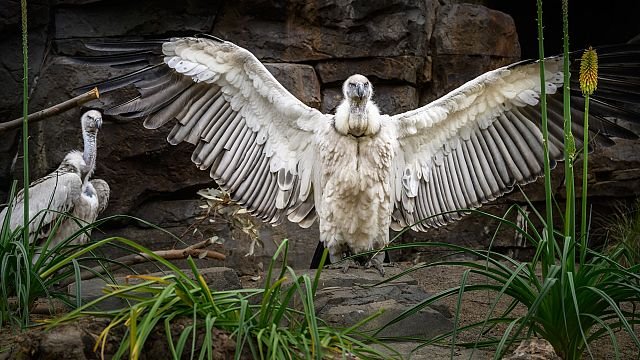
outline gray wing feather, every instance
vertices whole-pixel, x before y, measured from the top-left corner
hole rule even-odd
[[[313,150],[313,135],[316,130],[330,125],[323,114],[303,104],[283,88],[257,59],[246,50],[228,42],[204,38],[178,38],[162,44],[165,72],[153,67],[129,75],[126,82],[116,79],[98,85],[110,90],[121,88],[125,84],[134,84],[140,93],[136,99],[111,108],[110,113],[128,117],[146,116],[144,127],[157,128],[176,118],[176,122],[167,139],[170,144],[177,144],[184,141],[197,145],[190,159],[202,170],[209,170],[211,177],[225,190],[230,192],[231,198],[247,207],[250,212],[266,221],[277,223],[293,212],[296,204],[311,204],[310,210],[297,220],[304,221],[314,209],[314,195],[308,192],[298,192],[292,195],[291,189],[311,188],[315,170],[312,156],[305,155]],[[285,181],[279,181],[278,174],[282,171],[287,175]]]
[[[398,229],[425,218],[438,215],[414,228],[418,230],[440,226],[458,218],[463,212],[439,216],[439,212],[474,208],[511,190],[515,184],[527,184],[543,174],[543,150],[540,126],[541,112],[539,102],[539,65],[535,62],[522,62],[486,73],[426,106],[391,117],[397,127],[399,147],[393,168],[397,170],[392,182],[400,185],[401,192],[393,191],[395,208],[392,227]],[[591,141],[605,146],[614,143],[608,137],[638,138],[634,133],[608,120],[607,116],[618,116],[625,119],[638,119],[640,115],[625,105],[640,103],[640,92],[635,89],[640,82],[640,73],[628,72],[620,77],[618,62],[640,64],[640,46],[635,45],[628,48],[614,47],[603,49],[608,55],[600,60],[612,63],[601,69],[599,82],[604,81],[604,89],[594,102],[590,119]],[[563,99],[560,91],[562,84],[562,57],[553,57],[545,60],[547,74],[549,149],[552,167],[563,158]],[[571,125],[577,147],[583,146],[582,139],[585,130],[582,125],[583,101],[576,92],[572,97],[572,120]],[[572,89],[579,89],[576,80],[572,80]]]
[[[29,215],[30,218],[29,229],[31,236],[30,242],[37,242],[48,235],[54,221],[63,213],[72,211],[74,205],[74,201],[80,196],[82,185],[82,181],[78,173],[58,170],[32,183],[29,189]],[[17,195],[11,205],[11,217],[9,223],[10,229],[15,229],[23,225],[23,208],[24,192],[21,190]],[[0,219],[4,219],[9,210],[8,206],[0,212]]]

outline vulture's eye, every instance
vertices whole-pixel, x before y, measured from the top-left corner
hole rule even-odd
[[[349,83],[349,87],[354,88],[356,86],[355,83]]]
[[[365,83],[364,86],[366,88],[370,87],[369,86],[369,83]]]

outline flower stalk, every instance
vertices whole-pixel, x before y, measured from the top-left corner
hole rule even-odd
[[[590,46],[582,55],[580,67],[579,82],[581,90],[585,99],[584,121],[583,125],[584,129],[583,148],[583,164],[581,204],[581,226],[580,230],[581,242],[580,262],[583,263],[586,261],[586,255],[588,234],[587,229],[587,187],[588,167],[589,121],[588,117],[589,113],[589,103],[590,95],[597,89],[598,63],[597,52]]]

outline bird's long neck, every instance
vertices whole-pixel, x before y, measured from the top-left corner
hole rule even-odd
[[[367,130],[368,124],[368,120],[367,101],[362,101],[360,102],[350,102],[349,107],[349,123],[350,133],[355,136],[360,136],[364,135]]]
[[[85,162],[85,168],[81,170],[83,180],[88,180],[92,174],[95,169],[97,153],[97,134],[93,133],[83,132],[84,149],[83,150],[83,158]]]

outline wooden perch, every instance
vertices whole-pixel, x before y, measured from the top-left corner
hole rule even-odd
[[[87,92],[68,100],[32,114],[28,115],[27,120],[29,123],[36,122],[72,109],[92,100],[99,99],[99,92],[96,86],[93,89]],[[0,132],[8,131],[22,126],[24,117],[22,117],[6,122],[0,123]]]
[[[185,259],[190,256],[196,258],[208,258],[218,260],[225,260],[226,256],[216,251],[203,249],[215,243],[210,238],[182,249],[161,250],[152,252],[156,255],[167,260],[176,260]],[[101,274],[119,269],[125,266],[129,266],[142,263],[154,261],[152,257],[144,253],[137,253],[124,256],[114,260],[103,266],[96,266],[88,270],[82,271],[80,275],[81,280],[86,280],[94,278]],[[75,277],[71,277],[61,282],[60,286],[63,287],[75,282]]]

